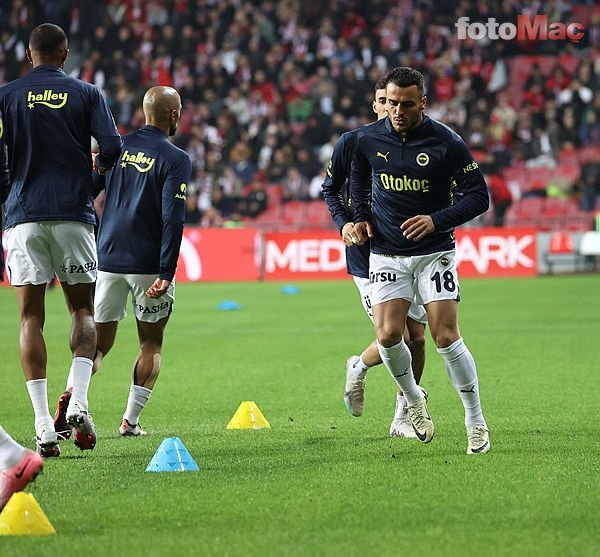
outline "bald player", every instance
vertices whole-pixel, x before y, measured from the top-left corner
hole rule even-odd
[[[106,192],[104,210],[98,233],[98,269],[94,313],[97,336],[97,350],[94,361],[94,373],[114,344],[119,321],[126,316],[127,299],[131,293],[132,310],[135,315],[140,346],[133,365],[132,380],[127,405],[119,431],[121,436],[138,436],[147,433],[139,426],[139,416],[149,399],[160,370],[163,335],[174,304],[174,279],[183,231],[186,191],[191,175],[191,162],[189,156],[170,142],[168,137],[175,134],[182,107],[179,94],[174,88],[158,86],[147,90],[143,100],[145,126],[123,138],[124,146],[116,165],[98,186],[97,192],[104,187]],[[68,399],[69,385],[61,398]]]

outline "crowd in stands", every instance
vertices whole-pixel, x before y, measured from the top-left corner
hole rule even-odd
[[[496,211],[492,222],[501,225],[515,197],[543,194],[572,197],[583,211],[596,208],[600,194],[600,8],[590,1],[541,0],[506,0],[496,3],[477,0],[369,0],[105,0],[5,0],[0,3],[0,85],[28,71],[24,48],[31,28],[46,20],[63,26],[70,38],[70,55],[65,70],[106,90],[120,132],[125,133],[144,124],[140,100],[150,85],[171,85],[180,91],[184,105],[176,144],[190,153],[194,169],[188,204],[188,224],[210,226],[255,219],[277,205],[320,200],[324,168],[341,133],[374,120],[371,106],[373,83],[396,65],[411,65],[425,73],[429,115],[448,124],[461,134],[486,173]],[[552,22],[582,22],[586,30],[581,41],[458,40],[455,22],[464,15],[473,22],[495,17],[498,21],[515,22],[518,14],[543,14]],[[536,169],[561,168],[575,162],[577,172],[553,172],[545,182],[537,179]],[[520,169],[519,180],[510,180],[510,170]]]

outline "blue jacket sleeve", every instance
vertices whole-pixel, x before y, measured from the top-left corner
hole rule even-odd
[[[356,147],[352,161],[350,173],[350,195],[352,202],[354,222],[371,221],[371,208],[372,168],[370,162],[361,150],[361,136],[359,135],[357,139]]]
[[[323,195],[333,220],[340,233],[344,225],[350,221],[346,209],[343,197],[343,187],[348,178],[352,155],[346,141],[347,134],[342,134],[335,146],[326,171],[326,176],[322,186]]]
[[[192,168],[189,156],[182,154],[181,158],[175,162],[170,169],[162,191],[162,218],[163,222],[159,279],[172,281],[175,274],[182,239],[185,215],[185,203],[187,186],[191,177]]]
[[[96,159],[96,166],[102,170],[106,171],[113,167],[118,159],[122,148],[123,143],[119,134],[107,101],[102,92],[96,87],[94,87],[94,98],[92,103],[91,124],[91,131],[99,146],[99,152]]]
[[[0,204],[4,203],[7,199],[10,188],[10,178],[7,153],[4,141],[4,128],[2,118],[2,114],[0,111]],[[0,233],[1,235],[1,228]]]
[[[462,139],[456,138],[447,153],[447,163],[451,173],[453,185],[454,204],[430,215],[437,230],[448,230],[471,220],[489,209],[489,200],[488,189],[482,173]]]

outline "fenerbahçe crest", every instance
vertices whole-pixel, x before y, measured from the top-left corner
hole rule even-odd
[[[129,151],[125,150],[122,156],[120,166],[125,169],[127,165],[133,166],[138,172],[143,173],[147,172],[153,167],[156,160],[155,158],[147,157],[144,152],[140,152],[133,154],[129,153]]]
[[[52,109],[59,109],[65,106],[67,102],[69,93],[63,92],[55,92],[51,89],[47,89],[40,93],[35,93],[31,91],[27,91],[27,106],[30,110],[35,108],[38,103]]]

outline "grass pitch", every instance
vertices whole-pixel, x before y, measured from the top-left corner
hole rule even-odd
[[[387,437],[395,399],[393,382],[383,367],[369,371],[364,416],[355,419],[346,412],[342,397],[345,357],[358,352],[374,337],[352,281],[301,282],[299,295],[282,295],[280,283],[178,285],[175,311],[167,330],[161,376],[141,421],[150,434],[146,438],[122,439],[116,434],[126,400],[137,343],[132,316],[121,324],[116,345],[92,383],[89,399],[100,437],[95,450],[82,453],[70,442],[63,444],[61,458],[46,460],[45,473],[30,489],[59,534],[51,537],[0,537],[0,556],[79,555],[141,556],[184,555],[252,556],[517,555],[600,555],[600,438],[598,430],[600,279],[593,275],[528,279],[462,280],[461,331],[478,364],[482,402],[491,431],[492,449],[488,455],[467,456],[462,407],[430,340],[423,383],[430,393],[430,408],[437,430],[430,445]],[[0,423],[20,441],[32,447],[33,415],[19,365],[17,309],[13,291],[0,288],[0,345],[2,350],[0,402]],[[69,321],[59,289],[48,293],[46,331],[50,401],[52,406],[63,388],[70,360],[67,339]],[[200,472],[147,474],[144,470],[164,437],[179,436],[200,467]],[[225,426],[243,400],[254,400],[272,425],[269,431],[230,431]],[[230,298],[243,305],[239,311],[216,311],[217,303]]]

